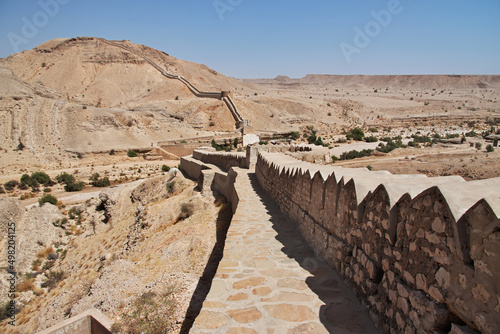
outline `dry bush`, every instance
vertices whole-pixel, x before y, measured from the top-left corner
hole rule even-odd
[[[48,288],[50,292],[54,287],[56,287],[58,283],[66,278],[66,277],[65,273],[61,270],[59,271],[50,271],[46,274],[48,278],[41,286],[44,287]]]
[[[164,293],[158,294],[154,292],[146,292],[135,298],[131,306],[122,316],[121,320],[112,326],[112,333],[137,333],[160,334],[167,333],[176,325],[175,312],[178,306],[174,295],[176,289],[174,285],[169,285]]]
[[[194,211],[195,207],[193,203],[183,203],[181,206],[181,212],[178,217],[178,221],[181,220],[186,219],[194,214]]]
[[[40,265],[42,261],[39,259],[35,259],[32,263],[31,269],[34,271],[40,271]]]
[[[39,251],[37,254],[37,258],[43,259],[41,258],[47,258],[49,254],[55,253],[54,247],[50,246],[44,249]]]
[[[21,282],[17,284],[16,289],[17,292],[22,292],[31,291],[35,289],[34,280],[33,278],[28,278],[30,279],[26,279]]]

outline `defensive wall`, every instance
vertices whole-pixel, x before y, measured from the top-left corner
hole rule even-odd
[[[184,77],[183,76],[175,75],[169,73],[150,58],[129,47],[121,41],[111,41],[101,38],[96,39],[106,44],[120,48],[143,59],[157,70],[164,76],[169,79],[173,79],[178,80],[184,84],[196,97],[203,98],[210,98],[223,100],[231,113],[235,121],[235,125],[237,129],[247,126],[251,126],[250,121],[243,119],[231,97],[232,93],[227,91],[215,92],[207,92],[201,91]]]
[[[394,175],[388,172],[372,171],[365,169],[315,165],[297,160],[282,153],[290,148],[286,147],[264,148],[248,147],[246,155],[196,151],[193,157],[182,157],[181,169],[191,177],[200,180],[200,186],[224,193],[236,209],[239,198],[233,183],[237,176],[231,166],[255,166],[255,173],[261,185],[300,232],[311,248],[341,274],[359,298],[368,308],[373,319],[383,333],[475,333],[498,333],[500,329],[500,223],[498,216],[500,201],[498,194],[500,178],[468,182],[457,176],[429,178],[423,175]],[[214,179],[206,176],[215,173]]]
[[[372,317],[382,330],[393,333],[409,333],[450,331],[452,324],[465,325],[485,333],[498,333],[500,329],[500,267],[499,263],[500,239],[498,213],[494,208],[500,208],[498,193],[500,179],[466,182],[461,177],[446,177],[430,178],[420,175],[395,175],[385,172],[372,172],[365,169],[323,168],[282,155],[259,152],[256,173],[260,183],[276,202],[282,211],[294,222],[309,245],[343,276],[370,310]]]

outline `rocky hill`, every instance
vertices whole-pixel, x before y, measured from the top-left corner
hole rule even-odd
[[[0,60],[0,132],[2,156],[0,160],[1,167],[14,170],[31,163],[42,166],[66,164],[76,152],[87,152],[150,146],[152,142],[191,137],[213,135],[214,131],[234,132],[235,127],[232,115],[222,101],[216,99],[198,98],[181,81],[167,78],[156,68],[146,61],[145,56],[171,75],[181,75],[202,91],[260,91],[256,86],[229,78],[205,66],[177,59],[157,50],[125,41],[116,42],[132,51],[108,44],[105,40],[97,38],[72,38],[51,40],[31,50],[15,54]],[[14,153],[20,143],[27,149]]]

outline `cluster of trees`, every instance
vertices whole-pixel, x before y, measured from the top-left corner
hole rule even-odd
[[[42,171],[34,172],[31,175],[27,174],[22,175],[19,181],[15,180],[10,180],[4,184],[0,191],[0,193],[6,191],[4,190],[10,191],[14,190],[16,187],[21,190],[25,190],[31,188],[32,192],[36,192],[40,191],[39,187],[42,186],[46,187],[50,187],[56,184],[46,173]]]
[[[84,188],[85,184],[83,181],[77,182],[74,176],[65,172],[62,172],[62,173],[56,176],[56,178],[57,182],[61,184],[65,184],[64,189],[68,192],[73,192],[80,191]]]

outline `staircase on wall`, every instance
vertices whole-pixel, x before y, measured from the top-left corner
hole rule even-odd
[[[223,100],[231,113],[235,121],[236,128],[241,129],[249,125],[249,120],[244,120],[230,96],[224,92],[207,92],[201,91],[184,77],[183,76],[175,75],[169,73],[150,58],[142,54],[123,44],[123,42],[117,41],[111,41],[101,38],[96,38],[100,41],[109,45],[121,48],[143,59],[161,73],[165,77],[169,79],[179,80],[181,82],[197,97],[202,98],[210,98]]]

